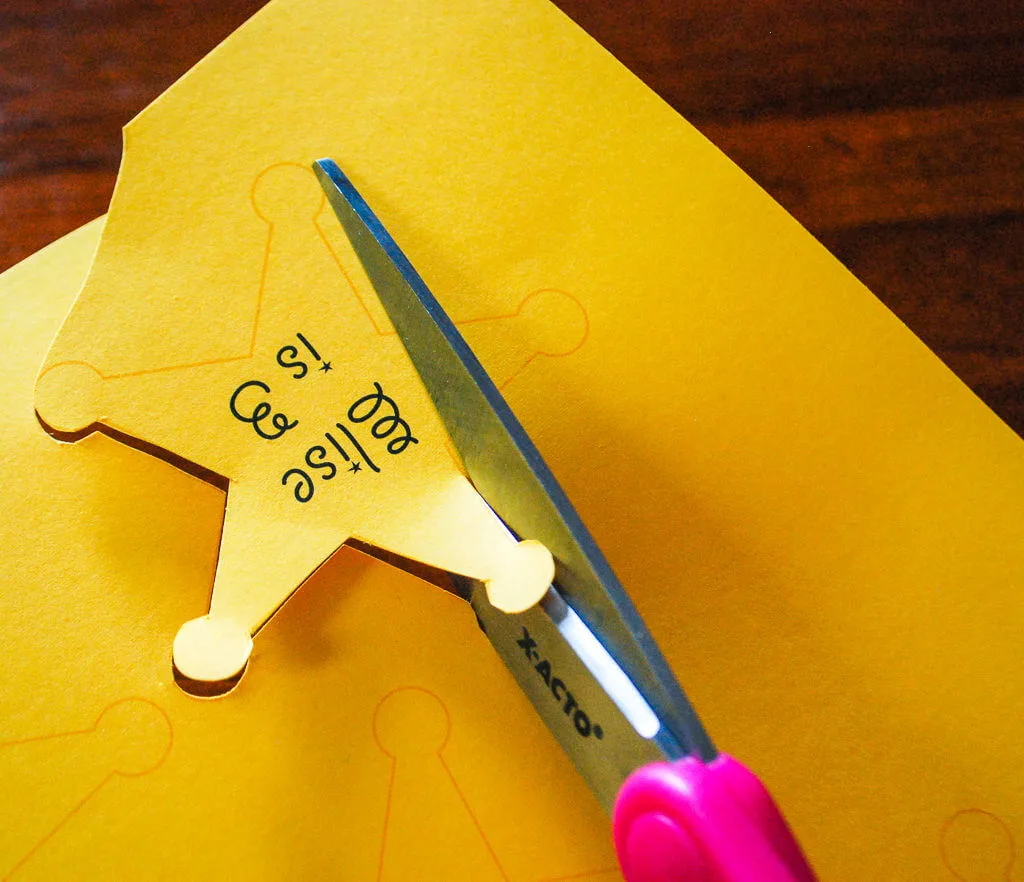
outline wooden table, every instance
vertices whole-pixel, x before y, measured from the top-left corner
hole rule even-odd
[[[557,0],[562,8],[726,152],[842,260],[1019,433],[1024,433],[1024,13],[1016,0]],[[3,0],[0,23],[0,271],[106,210],[120,160],[120,127],[261,6],[263,0],[78,0]]]

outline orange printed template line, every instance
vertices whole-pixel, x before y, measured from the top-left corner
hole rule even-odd
[[[118,773],[111,771],[102,780],[65,814],[63,818],[50,830],[27,852],[11,867],[3,877],[4,882],[10,879],[74,816]],[[83,734],[81,733],[61,733],[65,734]]]
[[[123,372],[105,373],[93,365],[83,361],[71,360],[48,366],[39,376],[60,365],[79,364],[92,370],[104,381],[112,381],[251,360],[255,352],[266,289],[275,224],[256,213],[267,224],[268,229],[265,243],[259,283],[248,350],[243,354]],[[320,222],[320,217],[324,210],[322,206],[320,211],[311,219],[314,229],[376,334],[381,337],[395,337],[396,331],[383,329],[379,326],[353,279],[331,243]],[[552,288],[543,288],[531,292],[524,297],[518,310],[514,312],[488,316],[483,316],[456,321],[455,325],[462,326],[517,318],[521,314],[522,306],[531,296],[546,291],[555,291],[571,298],[579,304],[579,300],[567,292]],[[542,352],[533,352],[526,361],[501,383],[499,388],[504,389],[536,359]],[[589,320],[581,342],[571,350],[559,355],[567,355],[578,350],[586,340],[589,333]]]
[[[382,329],[377,323],[365,301],[359,292],[352,278],[334,248],[320,223],[319,214],[313,218],[313,224],[316,231],[335,264],[338,268],[375,332],[379,336],[385,337],[396,336],[396,331]]]
[[[156,765],[140,773],[126,773],[113,770],[106,774],[101,781],[80,800],[9,869],[2,878],[3,882],[9,879],[23,867],[30,858],[34,855],[114,777],[135,777],[155,771],[165,761],[173,746],[174,732],[166,712],[156,703],[142,697],[130,697],[116,700],[104,707],[91,727],[4,741],[0,743],[0,749],[62,738],[92,734],[96,732],[104,715],[114,707],[128,701],[138,700],[155,707],[164,717],[168,724],[168,744],[165,752]]]
[[[377,880],[380,882],[383,876],[385,858],[387,843],[387,837],[390,819],[397,760],[392,756],[386,800],[379,858],[378,865]]]
[[[70,737],[91,734],[97,730],[98,722],[92,726],[84,729],[64,731],[50,734],[41,735],[20,739],[0,741],[0,750],[6,748],[44,741],[59,738]]]
[[[104,715],[115,707],[126,702],[135,701],[141,701],[157,709],[170,722],[165,711],[156,703],[148,699],[137,696],[130,696],[112,701],[103,708],[92,725],[81,729],[66,730],[23,738],[0,741],[0,750],[8,747],[12,747],[54,739],[92,734],[97,731]],[[171,731],[173,739],[173,729]]]
[[[466,797],[457,782],[441,751],[437,752],[437,757],[449,778],[465,809],[503,879],[509,882],[509,878],[499,860],[495,851],[476,816],[472,810]]]
[[[313,221],[316,230],[335,263],[345,279],[350,289],[378,336],[395,336],[397,332],[392,329],[387,331],[379,326],[352,278],[346,269],[320,223],[320,218],[318,214]],[[461,320],[454,322],[459,326],[485,322],[516,318],[520,313],[520,309],[513,313],[507,313]]]

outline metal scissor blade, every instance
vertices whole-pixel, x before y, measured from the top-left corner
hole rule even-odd
[[[587,651],[579,637],[591,634],[553,588],[541,603],[519,614],[507,614],[490,605],[484,586],[474,583],[468,595],[482,630],[541,718],[607,812],[611,812],[622,785],[632,772],[653,762],[678,759],[681,751],[677,742],[644,702],[648,719],[640,721],[625,712],[587,662]]]
[[[421,378],[477,490],[518,536],[542,541],[556,559],[556,583],[563,598],[616,659],[683,752],[710,761],[717,753],[648,630],[597,546],[543,459],[464,339],[380,221],[332,159],[322,159],[313,167],[337,216]]]

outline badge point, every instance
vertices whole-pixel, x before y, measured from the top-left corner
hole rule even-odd
[[[523,540],[516,545],[506,567],[500,575],[485,581],[488,598],[491,604],[504,612],[511,614],[521,613],[535,605],[543,598],[554,579],[555,571],[554,560],[549,550],[540,542],[533,540]]]
[[[65,362],[53,365],[42,373],[37,380],[35,391],[35,409],[41,420],[51,429],[58,432],[75,433],[82,431],[99,420],[102,415],[103,379],[93,367],[82,362]]]
[[[186,622],[179,630],[173,645],[173,662],[176,682],[185,691],[197,697],[216,697],[227,693],[236,686],[245,670],[253,645],[251,636],[247,630],[231,620],[208,615]]]

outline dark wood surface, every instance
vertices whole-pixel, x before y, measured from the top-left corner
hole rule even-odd
[[[819,238],[1016,430],[1024,432],[1024,6],[1017,0],[567,0],[558,0],[561,7],[718,145]],[[0,271],[107,209],[120,158],[120,127],[263,4],[261,0],[76,0],[5,0],[0,7]]]

